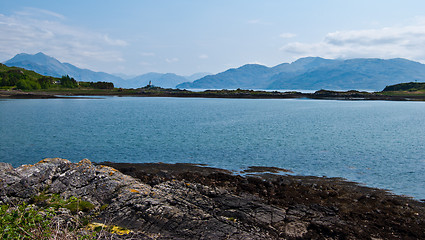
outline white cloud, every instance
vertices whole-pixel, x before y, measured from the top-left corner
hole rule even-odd
[[[296,34],[290,33],[283,33],[278,36],[285,39],[287,39],[292,38],[296,36]]]
[[[155,53],[151,52],[143,52],[139,55],[146,57],[152,57],[156,55]]]
[[[261,20],[259,19],[251,19],[253,20],[248,20],[247,23],[252,24],[257,24],[261,22]]]
[[[322,41],[313,43],[293,42],[286,44],[280,48],[280,50],[291,55],[295,58],[310,56],[319,56],[329,58],[350,58],[367,57],[390,58],[402,57],[418,61],[425,62],[425,28],[425,23],[419,20],[416,24],[407,26],[398,26],[375,29],[344,31],[338,31],[327,34]]]
[[[46,18],[47,17],[51,17],[63,20],[64,18],[65,20],[65,16],[62,15],[54,12],[43,9],[29,7],[25,7],[23,11],[17,11],[16,14],[19,15],[23,16],[40,17]]]
[[[252,61],[247,63],[248,64],[252,64],[261,65],[265,65],[263,66],[267,65],[262,62],[258,61]]]
[[[143,61],[138,63],[140,64],[138,65],[145,66],[151,66],[152,64],[148,62]]]
[[[128,45],[125,41],[118,39],[111,38],[106,34],[84,29],[77,28],[64,23],[65,17],[56,13],[41,9],[28,8],[23,11],[7,16],[0,13],[0,60],[3,61],[8,59],[19,53],[35,53],[40,51],[59,59],[60,61],[69,62],[78,66],[96,69],[97,68],[86,64],[98,62],[123,62],[124,60],[118,48],[124,47]]]
[[[177,58],[166,58],[166,60],[164,60],[168,63],[172,63],[177,62],[180,60]]]
[[[206,54],[202,54],[198,57],[201,59],[207,59],[210,57]]]
[[[103,35],[103,38],[106,43],[113,46],[125,46],[129,45],[124,40],[116,39],[112,39],[108,37],[110,36],[106,35]]]
[[[264,19],[252,19],[247,21],[246,22],[246,23],[254,25],[263,26],[268,26],[273,24],[274,23],[267,21],[262,20]]]

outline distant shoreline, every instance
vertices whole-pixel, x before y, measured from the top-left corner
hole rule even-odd
[[[305,93],[294,91],[288,92],[249,90],[207,90],[200,92],[176,89],[165,89],[157,87],[146,87],[138,89],[124,89],[102,90],[85,89],[71,90],[26,91],[14,90],[0,90],[0,98],[19,99],[39,99],[62,98],[67,98],[70,96],[117,96],[124,97],[128,96],[137,97],[171,97],[194,98],[223,98],[246,99],[297,99],[301,98],[327,100],[373,100],[396,101],[425,101],[425,94],[421,93],[413,93],[404,91],[392,92],[362,92],[353,90],[349,91],[336,91],[320,90],[313,93]]]

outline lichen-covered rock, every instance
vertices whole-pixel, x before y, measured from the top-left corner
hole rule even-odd
[[[47,158],[33,165],[24,165],[15,169],[10,164],[0,163],[0,204],[32,200],[36,196],[58,194],[65,199],[75,196],[94,205],[93,209],[86,213],[79,212],[74,214],[89,214],[92,218],[92,223],[88,226],[113,226],[124,231],[104,235],[108,239],[369,239],[373,238],[392,239],[420,239],[425,237],[424,204],[413,200],[388,195],[385,191],[366,188],[339,180],[309,177],[286,176],[269,176],[271,180],[258,177],[245,177],[232,175],[222,170],[211,171],[206,168],[190,165],[149,164],[138,169],[136,165],[116,164],[108,164],[126,171],[134,177],[124,174],[110,166],[92,164],[89,160],[85,159],[77,163],[58,158]],[[69,215],[70,211],[61,207],[58,211],[60,215]],[[67,220],[61,217],[58,222]]]
[[[73,196],[77,196],[95,205],[97,210],[106,205],[94,221],[120,226],[141,234],[155,238],[190,239],[263,239],[273,237],[277,234],[268,226],[285,219],[285,210],[264,204],[253,196],[245,197],[237,196],[223,190],[219,190],[199,184],[173,180],[167,181],[153,186],[143,183],[132,177],[125,175],[111,167],[100,165],[95,166],[89,160],[85,159],[77,163],[72,163],[65,159],[53,158],[43,160],[33,165],[26,165],[13,169],[10,165],[4,164],[0,165],[0,182],[2,186],[0,193],[0,202],[5,203],[11,203],[15,201],[28,201],[33,197],[41,192],[45,194],[58,193],[65,199]]]

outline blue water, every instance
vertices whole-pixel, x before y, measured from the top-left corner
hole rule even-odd
[[[138,162],[162,162],[171,163],[180,162],[203,163],[211,166],[235,170],[240,170],[252,165],[273,166],[289,169],[297,174],[336,177],[341,177],[370,186],[389,189],[395,193],[408,195],[419,199],[425,197],[425,102],[413,102],[302,100],[216,99],[172,98],[105,97],[101,99],[34,99],[0,100],[0,161],[12,163],[15,167],[23,164],[34,163],[46,157],[62,157],[75,162],[88,157],[91,161]]]

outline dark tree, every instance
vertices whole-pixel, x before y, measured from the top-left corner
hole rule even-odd
[[[62,76],[61,80],[60,78],[60,83],[63,88],[77,88],[78,86],[78,85],[77,81],[73,78],[72,78],[67,75],[66,76]]]
[[[41,88],[43,89],[47,89],[51,87],[52,87],[53,83],[54,85],[55,79],[52,77],[48,77],[44,76],[39,79],[38,78],[38,83],[39,83]]]

